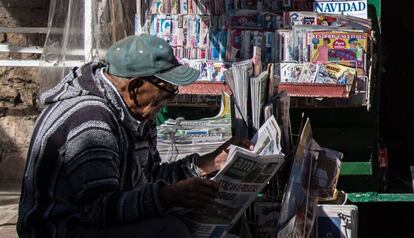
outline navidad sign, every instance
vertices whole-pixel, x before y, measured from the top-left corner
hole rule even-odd
[[[367,19],[367,2],[366,0],[358,1],[337,1],[319,0],[315,0],[314,5],[314,11],[321,13],[340,14],[353,16],[362,18]]]

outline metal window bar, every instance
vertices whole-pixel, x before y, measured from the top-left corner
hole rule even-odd
[[[59,33],[64,31],[61,29],[56,28],[38,27],[0,27],[0,33],[6,33],[29,34],[46,34],[50,31],[55,33]],[[12,45],[5,43],[7,44],[0,44],[0,52],[7,53],[19,53],[42,54],[43,52],[43,47],[37,46],[24,47]],[[40,67],[40,60],[36,60],[8,59],[0,60],[0,67]],[[84,60],[67,60],[64,62],[43,62],[41,67],[73,67],[78,66],[84,63]],[[80,56],[84,57],[84,54],[87,52],[85,47],[85,50],[80,49],[72,50],[66,53],[76,56]],[[91,38],[92,36],[90,29],[86,29],[90,32],[90,37],[84,37],[87,38]],[[91,48],[87,51],[92,53],[92,49]],[[86,39],[85,41],[85,45],[87,44]],[[87,41],[90,42],[90,40]]]

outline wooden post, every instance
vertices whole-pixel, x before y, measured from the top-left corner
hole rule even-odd
[[[111,33],[112,39],[112,43],[115,43],[117,40],[117,30],[116,11],[116,0],[111,0],[111,19],[112,35]]]

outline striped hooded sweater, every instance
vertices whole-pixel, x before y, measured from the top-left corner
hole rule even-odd
[[[42,101],[46,106],[37,119],[32,136],[23,180],[18,219],[17,230],[20,237],[65,237],[68,231],[84,227],[105,227],[134,221],[148,217],[164,215],[164,210],[161,206],[159,196],[159,187],[198,175],[195,163],[196,153],[174,163],[160,163],[160,158],[156,146],[156,129],[154,120],[138,121],[132,117],[119,94],[114,87],[103,75],[104,66],[100,64],[87,64],[79,68],[75,68],[54,88],[42,95]]]

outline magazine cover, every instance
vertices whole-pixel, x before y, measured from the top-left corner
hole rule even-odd
[[[241,30],[237,29],[231,29],[230,31],[229,29],[230,35],[230,39],[228,43],[230,51],[230,58],[227,59],[230,61],[235,61],[241,59],[240,51],[241,47],[241,43],[242,39],[241,34]]]
[[[290,26],[297,25],[316,25],[317,19],[317,14],[313,12],[289,12],[289,20]]]
[[[223,30],[223,31],[220,32],[220,38],[219,42],[220,48],[220,60],[224,60],[228,51],[227,48],[228,32]]]
[[[323,63],[336,63],[361,69],[358,73],[358,77],[363,76],[366,66],[366,56],[368,40],[368,36],[366,33],[358,32],[338,32],[322,31],[320,32],[310,32],[310,49],[311,63]]]
[[[293,48],[293,35],[292,30],[286,29],[280,29],[276,30],[276,39],[279,43],[279,59],[281,62],[284,61],[294,61]]]
[[[284,23],[284,19],[283,12],[265,12],[262,14],[260,14],[259,18],[259,22],[264,29],[278,29],[283,28]]]
[[[326,237],[349,238],[354,238],[358,236],[358,207],[354,205],[317,205],[317,217],[315,223],[316,232],[315,237]]]
[[[220,31],[212,31],[210,34],[210,58],[213,60],[218,60],[220,57],[220,41],[219,43],[220,37]]]
[[[292,166],[290,175],[281,205],[280,216],[278,222],[278,238],[293,237],[301,237],[305,238],[310,236],[314,220],[316,207],[318,202],[318,198],[310,186],[316,167],[316,162],[318,155],[319,145],[312,139],[312,129],[308,118],[302,130],[302,131]]]
[[[159,14],[163,13],[164,8],[163,5],[163,0],[155,0],[151,2],[150,11],[153,14]]]
[[[341,31],[352,30],[351,28],[345,27],[341,28],[329,26],[317,25],[293,25],[292,28],[292,42],[293,56],[294,60],[300,63],[306,62],[310,62],[310,44],[311,40],[309,34],[310,32],[333,31]]]
[[[198,79],[196,80],[201,81],[224,81],[224,73],[229,67],[229,65],[227,65],[220,61],[214,60],[197,60],[181,59],[180,62],[181,63],[188,66],[196,69],[200,71],[200,75]]]
[[[204,48],[208,47],[209,43],[208,41],[209,37],[208,35],[210,23],[210,20],[208,16],[197,16],[197,20],[199,24],[198,29],[199,27],[199,32],[198,47],[203,48]]]
[[[304,64],[292,63],[280,63],[280,72],[281,82],[284,83],[298,82],[299,76],[300,76],[303,65]]]
[[[314,11],[318,12],[319,13],[327,13],[353,16],[366,19],[368,18],[367,11],[368,7],[367,2],[367,0],[348,0],[342,1],[320,0],[315,0],[314,3]]]
[[[241,33],[241,48],[240,52],[241,56],[243,59],[247,59],[252,57],[252,32],[249,30],[243,30]]]
[[[162,6],[163,9],[162,10],[163,13],[171,13],[171,4],[172,4],[171,0],[162,0],[163,3]]]
[[[316,216],[317,206],[319,198],[332,198],[338,179],[340,168],[340,161],[344,155],[340,152],[319,146],[317,142],[312,137],[312,129],[308,118],[301,132],[300,140],[296,150],[286,190],[281,205],[280,216],[278,222],[278,238],[293,237],[312,237],[312,229]]]
[[[227,69],[226,65],[224,63],[220,62],[213,62],[215,63],[210,63],[209,72],[208,70],[209,76],[209,80],[212,81],[224,81],[224,73]]]
[[[230,19],[230,23],[233,28],[237,27],[246,28],[256,28],[261,26],[261,24],[259,22],[259,16],[255,15],[251,15],[249,16],[231,16]]]
[[[298,78],[298,82],[305,83],[314,83],[315,79],[317,76],[319,69],[319,64],[305,63],[302,68],[301,72]]]
[[[187,1],[179,1],[180,9],[180,13],[183,14],[187,14],[188,12],[188,8]]]
[[[356,69],[350,67],[344,66],[337,64],[320,64],[319,67],[318,72],[315,79],[315,83],[332,84],[348,85],[352,85],[354,81],[356,74]]]
[[[171,36],[172,30],[172,18],[170,15],[160,14],[158,16],[158,29],[157,36],[163,39],[168,42],[172,42],[172,34]]]
[[[340,28],[346,27],[350,29],[357,30],[362,30],[369,33],[372,29],[372,24],[370,19],[364,19],[356,17],[350,16],[339,15],[331,14],[326,14],[318,13],[317,20],[317,25],[335,27],[342,27]]]
[[[264,35],[265,42],[264,43],[264,54],[262,54],[263,58],[263,61],[267,64],[275,61],[275,54],[276,56],[275,49],[275,33],[273,32],[265,32]]]

